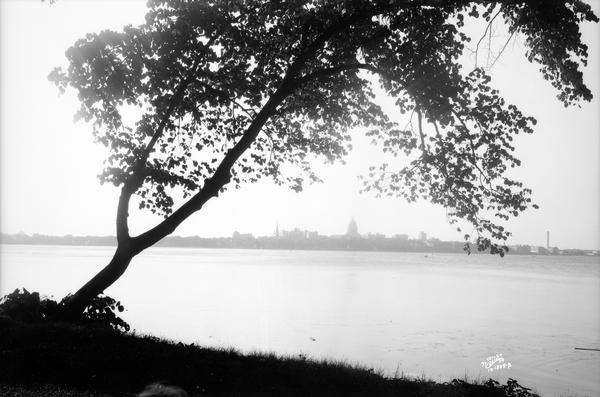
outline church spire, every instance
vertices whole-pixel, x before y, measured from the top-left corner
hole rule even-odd
[[[352,218],[348,226],[346,235],[349,236],[358,236],[358,229],[356,221]]]

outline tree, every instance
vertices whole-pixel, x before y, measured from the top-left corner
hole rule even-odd
[[[108,265],[66,301],[66,314],[80,313],[91,300],[119,278],[135,256],[174,231],[179,224],[228,187],[268,177],[299,192],[305,181],[319,181],[308,161],[313,155],[331,162],[341,160],[350,148],[350,130],[361,126],[383,150],[382,163],[364,178],[364,189],[413,200],[424,199],[446,207],[451,221],[471,224],[477,235],[464,237],[480,249],[503,255],[507,249],[502,243],[510,235],[502,223],[531,206],[530,190],[506,175],[506,169],[520,165],[511,142],[518,133],[532,133],[535,120],[501,98],[484,69],[462,70],[460,60],[470,40],[464,29],[466,20],[480,20],[488,26],[501,19],[511,34],[523,37],[529,61],[539,63],[542,76],[556,88],[558,99],[567,106],[593,97],[584,83],[581,67],[586,65],[587,47],[580,40],[579,24],[598,20],[589,6],[578,0],[517,0],[477,1],[455,0],[351,0],[341,1],[299,0],[279,2],[252,0],[215,0],[211,1],[149,0],[145,25],[124,27],[123,32],[104,31],[81,38],[66,53],[69,63],[67,69],[56,68],[49,76],[63,92],[69,86],[77,91],[82,105],[75,116],[92,123],[95,139],[111,150],[99,180],[121,187],[116,220],[117,249]],[[140,208],[165,216],[163,221],[139,236],[129,236],[128,217],[131,198],[135,196]],[[416,127],[403,126],[378,105],[373,89],[377,83],[395,102],[398,112],[415,120]],[[123,114],[137,114],[137,122],[127,125]],[[409,166],[397,167],[400,154],[408,158]],[[184,202],[175,209],[175,200]]]

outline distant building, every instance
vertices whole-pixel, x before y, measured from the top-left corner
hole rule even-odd
[[[275,233],[274,231],[274,236],[275,238],[279,238],[280,237],[280,233],[278,225],[278,222],[276,225]]]
[[[531,252],[531,247],[528,245],[517,245],[513,246],[510,246],[509,249],[510,251],[508,252],[515,254],[530,254]]]
[[[354,237],[358,236],[358,229],[356,221],[352,218],[348,226],[346,235],[349,236]]]
[[[530,249],[530,253],[533,254],[539,254],[539,248],[541,247],[537,246],[531,246]]]
[[[254,236],[250,233],[239,233],[238,231],[234,231],[232,235],[232,238],[236,240],[241,240],[241,239],[245,240],[254,239]]]
[[[283,231],[283,237],[287,239],[298,240],[302,240],[307,238],[307,232],[298,228],[294,228],[293,230],[289,231]]]
[[[549,251],[545,248],[541,246],[531,246],[531,254],[544,255],[550,254],[549,253]]]
[[[392,237],[397,240],[407,241],[408,239],[408,235],[406,234],[396,234]]]
[[[418,236],[418,240],[423,241],[427,241],[427,234],[425,232],[421,231],[422,232],[419,232]]]

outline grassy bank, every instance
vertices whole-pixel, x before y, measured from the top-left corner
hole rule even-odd
[[[148,384],[159,381],[175,384],[183,388],[192,396],[429,396],[462,396],[525,397],[519,386],[479,385],[458,381],[443,383],[402,378],[387,379],[371,370],[334,362],[318,362],[297,358],[257,354],[245,355],[229,350],[208,349],[197,346],[170,342],[151,337],[120,333],[111,330],[62,324],[14,325],[0,329],[0,394],[20,396],[56,395],[89,396],[109,395],[118,396],[133,396]]]

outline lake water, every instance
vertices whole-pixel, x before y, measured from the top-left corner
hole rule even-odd
[[[600,396],[600,352],[574,350],[575,346],[600,349],[600,257],[508,256],[503,259],[487,255],[253,250],[154,248],[135,258],[125,275],[105,292],[121,301],[127,309],[123,316],[137,332],[210,346],[233,347],[243,351],[269,351],[281,354],[344,360],[381,370],[387,375],[406,374],[446,381],[455,378],[486,379],[490,377],[503,381],[510,377],[546,396]],[[18,287],[24,287],[59,298],[83,284],[110,259],[113,247],[86,247],[3,245],[0,252],[0,293],[4,295]],[[480,363],[494,354],[502,354],[510,368],[489,372]]]

